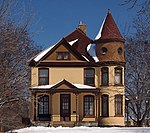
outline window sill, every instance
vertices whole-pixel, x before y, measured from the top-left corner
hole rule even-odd
[[[99,85],[102,87],[108,87],[110,85]]]
[[[93,115],[85,115],[84,118],[95,118],[95,116]]]
[[[38,86],[50,85],[48,84],[50,83],[46,84],[38,84]]]
[[[99,116],[101,117],[105,117],[103,118],[108,117],[110,116],[108,116]]]
[[[83,84],[86,85],[94,87],[96,86],[93,84]]]
[[[114,84],[114,86],[123,86],[125,85],[119,84]]]
[[[113,117],[125,117],[122,115],[116,115]]]

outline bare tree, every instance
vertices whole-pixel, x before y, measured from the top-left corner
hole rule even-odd
[[[2,0],[0,4],[0,58],[0,110],[0,127],[5,127],[8,129],[12,129],[21,126],[22,122],[21,123],[22,117],[28,117],[28,112],[29,92],[28,90],[30,82],[29,80],[30,76],[30,72],[27,61],[34,55],[38,52],[39,52],[39,49],[31,38],[31,35],[28,30],[30,21],[30,18],[27,18],[27,21],[22,22],[22,18],[21,21],[16,22],[13,15],[12,14],[13,10],[15,13],[15,10],[11,7],[17,7],[18,5],[18,1],[6,0]]]
[[[133,9],[134,7],[138,7],[138,13],[144,13],[148,11],[150,11],[150,5],[149,7],[150,3],[150,0],[124,0],[124,2],[120,5],[128,5],[129,7],[129,9]]]
[[[133,25],[136,31],[134,35],[127,38],[126,51],[125,50],[126,56],[126,61],[127,59],[126,68],[125,80],[126,84],[126,96],[129,101],[128,102],[128,109],[127,111],[129,115],[130,119],[131,119],[135,122],[137,126],[142,126],[143,124],[146,120],[150,120],[149,116],[150,108],[150,58],[150,15],[148,10],[146,11],[145,9],[144,13],[139,12],[135,18],[133,22]]]

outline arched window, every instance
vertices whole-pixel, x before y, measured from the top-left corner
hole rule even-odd
[[[102,107],[102,116],[108,117],[109,115],[109,96],[105,94],[104,95],[103,94],[101,98],[102,98],[101,102],[102,100],[102,105],[101,103]]]
[[[119,67],[115,68],[115,85],[122,85],[122,68],[117,68]]]
[[[108,68],[106,67],[102,68],[101,69],[101,85],[108,85],[109,83],[109,78],[108,74],[109,76]]]
[[[123,95],[117,94],[119,95],[115,95],[115,115],[118,116],[122,116],[123,114]]]
[[[39,76],[39,85],[48,85],[49,83],[49,69],[47,68],[39,68],[39,72],[38,70]]]
[[[86,95],[85,97],[84,95],[84,116],[88,116],[86,117],[90,116],[93,116],[94,114],[94,96],[90,95]]]
[[[46,118],[49,117],[49,96],[39,96],[38,101],[38,117],[42,118]]]
[[[84,83],[85,85],[89,85],[94,86],[95,84],[95,70],[92,68],[85,68],[84,71]]]

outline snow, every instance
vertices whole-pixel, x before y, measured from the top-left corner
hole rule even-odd
[[[90,44],[87,46],[87,50],[90,55],[91,57],[92,55],[92,58],[96,61],[94,62],[99,62],[99,60],[97,56],[96,55],[96,44]]]
[[[72,84],[75,86],[80,89],[96,89],[96,88],[91,86],[80,84]]]
[[[60,81],[54,84],[48,85],[44,85],[31,87],[31,89],[50,89],[57,84],[63,81],[63,80]],[[96,87],[89,86],[87,85],[79,84],[75,84],[71,83],[71,84],[79,89],[96,89]]]
[[[37,127],[32,127],[16,130],[13,132],[22,133],[148,133],[150,132],[150,128],[148,127],[121,127],[123,128],[115,127],[110,128],[90,127],[75,127],[71,128],[67,127],[56,127],[58,128],[50,127],[43,127],[39,126]]]
[[[47,54],[56,44],[53,45],[45,50],[38,54],[36,58],[34,58],[34,61],[38,62],[41,58]]]
[[[83,54],[82,56],[85,60],[89,62],[89,61]]]
[[[95,36],[95,40],[98,40],[101,36],[102,31],[106,18],[107,17],[105,17],[99,31],[96,37]]]
[[[87,50],[90,55],[91,57],[92,55],[92,58],[96,61],[94,62],[99,62],[99,60],[97,56],[96,55],[96,44],[90,44],[87,46]],[[101,36],[102,31],[106,18],[107,17],[105,17],[99,31],[95,38],[95,40],[98,40]]]
[[[55,83],[55,84],[48,85],[44,85],[31,87],[33,89],[49,89],[56,85],[57,84],[63,81],[64,80],[60,80],[60,81]]]
[[[71,46],[79,40],[77,39],[74,40],[69,42],[68,42]]]

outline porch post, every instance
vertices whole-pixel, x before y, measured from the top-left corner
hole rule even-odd
[[[34,121],[36,121],[36,93],[34,93]]]
[[[95,94],[96,98],[96,121],[97,119],[97,94]]]
[[[76,94],[76,125],[78,121],[78,119],[77,121],[78,117],[78,94],[76,92],[75,96]]]

